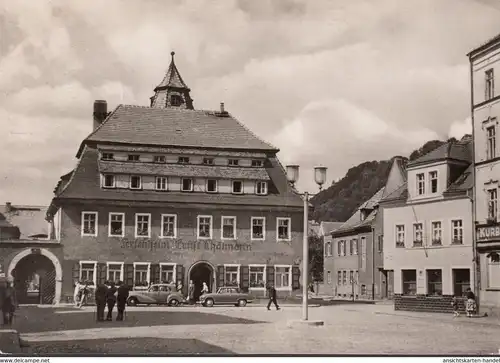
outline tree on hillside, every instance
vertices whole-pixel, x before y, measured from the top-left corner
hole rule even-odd
[[[323,282],[323,263],[324,249],[323,238],[313,233],[308,237],[309,245],[309,281],[314,282]]]

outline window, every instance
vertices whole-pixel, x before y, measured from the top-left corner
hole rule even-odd
[[[211,239],[212,237],[212,216],[198,216],[198,233],[197,237],[200,239]]]
[[[97,263],[96,262],[86,261],[81,261],[80,264],[80,281],[84,281],[91,285],[95,286],[96,282],[96,267]]]
[[[355,283],[358,284],[359,282],[359,271],[356,270],[355,273]]]
[[[130,188],[133,189],[141,189],[142,187],[142,180],[140,176],[131,176],[130,181]]]
[[[454,296],[464,296],[464,295],[469,287],[470,289],[470,269],[452,269],[453,281],[453,292]]]
[[[183,164],[189,164],[190,160],[190,158],[188,157],[182,157],[182,156],[178,158],[178,163]]]
[[[160,279],[161,283],[174,283],[176,282],[175,273],[176,269],[176,265],[172,264],[160,263]]]
[[[383,235],[379,235],[378,238],[378,252],[383,252]]]
[[[496,252],[492,252],[487,255],[488,259],[487,262],[488,266],[487,273],[487,278],[488,288],[500,289],[500,255]]]
[[[115,262],[108,262],[107,265],[107,280],[111,282],[115,282],[116,283],[120,281],[123,281],[123,263]]]
[[[103,154],[102,152],[102,156],[101,159],[104,160],[114,160],[114,155],[115,154],[111,153],[104,152]]]
[[[236,217],[226,217],[222,216],[222,225],[221,230],[222,228],[222,234],[221,238],[224,239],[236,239]]]
[[[495,189],[491,189],[487,191],[488,195],[488,219],[495,221],[497,220],[498,202],[497,195],[498,193],[496,187]]]
[[[124,221],[125,217],[124,213],[109,213],[109,236],[116,237],[124,237]],[[111,280],[114,281],[116,280]]]
[[[496,130],[495,126],[491,126],[486,129],[487,133],[487,159],[491,159],[496,157]]]
[[[84,236],[97,236],[97,231],[98,213],[96,212],[82,212],[82,216],[81,235]]]
[[[263,165],[263,161],[261,160],[252,160],[251,165],[253,167],[262,167]]]
[[[249,284],[250,288],[265,288],[265,280],[266,282],[265,273],[265,266],[249,266]]]
[[[354,251],[354,240],[351,239],[349,243],[350,256],[351,255],[353,255]]]
[[[489,100],[494,97],[494,70],[492,69],[488,69],[485,73],[485,101]]]
[[[140,155],[138,154],[129,154],[128,157],[128,161],[131,161],[136,162],[140,161]]]
[[[182,178],[182,191],[186,192],[190,192],[193,191],[193,180],[189,178]]]
[[[116,176],[107,174],[103,176],[103,186],[106,188],[114,188],[115,186],[115,177]]]
[[[326,256],[332,256],[332,246],[331,242],[327,242],[326,245],[325,252]]]
[[[275,266],[275,283],[276,289],[290,289],[291,287],[291,267],[289,266]]]
[[[239,287],[239,265],[224,265],[224,286],[231,287]]]
[[[238,166],[239,164],[239,160],[237,159],[229,159],[228,161],[228,165],[231,166]]]
[[[413,246],[415,247],[422,246],[423,244],[423,224],[421,223],[414,223],[413,225],[414,233]]]
[[[432,241],[432,245],[441,245],[442,243],[442,223],[439,221],[435,221],[431,223],[431,231]]]
[[[167,178],[165,177],[156,177],[156,190],[167,190]]]
[[[206,183],[206,191],[212,193],[218,192],[217,191],[217,180],[213,179],[208,179]]]
[[[416,277],[416,270],[402,270],[402,289],[403,295],[416,295],[417,290]]]
[[[353,253],[354,255],[358,255],[358,241],[357,239],[353,239],[351,242],[353,246]]]
[[[428,295],[437,296],[441,296],[442,294],[442,270],[438,269],[429,269],[431,270],[427,270],[427,293]]]
[[[232,193],[238,194],[242,194],[243,192],[243,183],[240,181],[233,181],[232,184]]]
[[[182,103],[182,99],[180,95],[171,95],[170,100],[171,98],[171,106],[180,106]]]
[[[252,235],[251,239],[254,240],[264,240],[265,238],[265,217],[251,217],[252,231]]]
[[[361,285],[360,294],[362,295],[366,295],[366,285],[362,284],[364,285]]]
[[[342,242],[342,256],[346,256],[347,254],[347,242],[348,241],[344,240]]]
[[[290,241],[291,239],[290,222],[290,218],[279,218],[278,216],[277,221],[277,233],[278,241]]]
[[[430,192],[433,193],[437,193],[438,189],[438,172],[436,171],[431,171],[430,173],[429,171],[430,188]]]
[[[452,244],[462,244],[463,242],[463,224],[462,220],[453,220],[451,221],[452,229]]]
[[[342,254],[342,241],[340,240],[338,241],[337,242],[337,252],[338,256],[341,256]]]
[[[417,195],[421,195],[425,194],[425,175],[422,173],[420,173],[416,175],[417,179]]]
[[[396,247],[405,247],[405,226],[403,225],[396,225]]]
[[[260,181],[256,183],[256,194],[261,195],[266,195],[267,193],[267,182],[261,181]]]
[[[337,274],[337,285],[341,285],[342,283],[342,271],[338,271]]]
[[[347,285],[347,271],[343,270],[345,271],[342,271],[343,279],[342,277],[343,283],[343,285]]]
[[[149,263],[134,263],[134,286],[137,287],[145,287],[149,286],[150,272],[150,267]]]
[[[151,226],[150,222],[151,216],[150,214],[145,214],[137,213],[136,215],[135,232],[135,237],[148,237],[149,239],[151,232]]]
[[[332,280],[331,271],[327,271],[327,283],[330,284],[332,283]]]
[[[161,237],[176,238],[177,236],[177,216],[174,214],[162,214],[162,224]]]
[[[203,158],[203,164],[206,165],[214,165],[214,159],[212,158]]]
[[[349,282],[351,285],[354,284],[355,280],[354,282],[354,271],[350,271],[349,276]]]
[[[154,162],[157,163],[166,163],[166,157],[163,155],[155,155],[154,158]]]

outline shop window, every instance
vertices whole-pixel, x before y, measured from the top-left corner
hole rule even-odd
[[[403,270],[401,271],[402,275],[402,291],[403,295],[416,295],[417,287],[416,280],[416,270]]]

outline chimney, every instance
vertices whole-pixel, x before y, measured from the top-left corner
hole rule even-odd
[[[220,104],[220,113],[223,114],[225,113],[224,104],[222,101]]]
[[[100,126],[107,116],[107,102],[104,100],[95,100],[94,104],[93,121],[93,130]]]
[[[8,213],[10,213],[12,209],[12,207],[11,202],[6,202],[5,205],[5,211]]]

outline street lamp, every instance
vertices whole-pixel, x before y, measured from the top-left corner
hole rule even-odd
[[[308,231],[308,216],[309,198],[310,194],[306,191],[302,195],[304,203],[304,221],[303,244],[303,267],[302,286],[303,291],[302,314],[303,321],[308,321],[308,257],[309,250]],[[314,168],[314,178],[319,187],[320,192],[322,190],[322,186],[326,180],[326,174],[327,168],[322,166],[318,166]],[[286,170],[288,180],[291,184],[293,188],[299,177],[299,165],[287,165]]]

